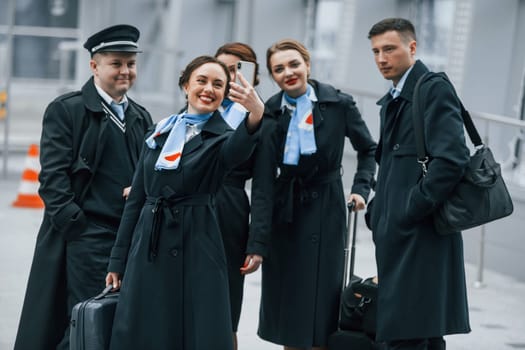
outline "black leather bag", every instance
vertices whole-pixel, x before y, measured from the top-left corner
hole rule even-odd
[[[384,343],[377,343],[372,341],[368,335],[360,331],[355,331],[341,330],[331,334],[328,340],[328,350],[381,350],[387,349]]]
[[[335,350],[352,349],[357,350],[381,350],[385,348],[385,343],[375,341],[377,306],[376,302],[377,298],[377,285],[374,281],[373,277],[364,280],[354,274],[356,240],[357,228],[357,212],[352,212],[355,204],[352,202],[347,205],[348,212],[347,217],[347,236],[345,240],[345,247],[344,252],[345,256],[343,277],[340,302],[340,310],[338,326],[338,330],[330,335],[328,339],[328,350]]]
[[[364,280],[356,279],[355,281],[351,281],[350,285],[345,288],[342,295],[341,309],[340,326],[340,330],[350,330],[363,332],[368,335],[371,339],[375,339],[376,330],[377,308],[376,300],[377,298],[377,284],[373,282],[373,278],[368,278]]]
[[[502,176],[500,166],[495,160],[491,151],[488,146],[484,145],[470,115],[459,99],[461,106],[461,114],[469,137],[476,148],[476,152],[471,156],[469,164],[464,175],[449,198],[436,210],[433,216],[436,231],[441,234],[450,234],[478,226],[510,215],[513,211],[513,203]],[[419,92],[420,87],[423,82],[433,77],[439,76],[447,81],[455,92],[452,84],[445,73],[428,72],[421,77],[416,84],[413,95],[413,120],[418,161],[422,165],[423,175],[426,175],[427,164],[430,158],[426,153],[425,147],[423,122]]]
[[[119,293],[110,293],[112,287],[108,286],[99,295],[77,304],[73,307],[70,328],[70,350],[104,350],[109,349],[112,328],[115,310],[118,300]]]

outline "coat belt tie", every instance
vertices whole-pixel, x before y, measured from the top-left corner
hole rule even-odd
[[[174,194],[167,196],[151,197],[147,197],[146,204],[153,205],[152,211],[153,215],[150,239],[150,245],[148,259],[149,261],[153,261],[158,254],[158,242],[159,244],[161,230],[160,229],[163,217],[166,216],[173,218],[172,208],[178,206],[213,206],[213,195],[207,193],[202,194],[198,194],[182,196],[177,196]]]
[[[313,176],[309,178],[306,178],[298,176],[281,176],[277,179],[278,183],[277,187],[279,192],[281,195],[282,204],[281,215],[281,221],[288,223],[293,223],[294,203],[294,194],[298,192],[300,203],[306,203],[312,200],[309,190],[312,186],[322,185],[330,183],[341,179],[341,171],[338,169],[322,174]]]

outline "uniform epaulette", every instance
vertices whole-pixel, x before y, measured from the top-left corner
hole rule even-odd
[[[134,100],[130,98],[129,97],[128,95],[128,100],[134,104],[134,106],[138,107],[139,108],[144,111],[144,112],[149,113],[145,107],[139,104]]]
[[[79,90],[78,91],[74,91],[63,94],[55,98],[55,101],[64,101],[68,99],[74,97],[79,96],[83,93]]]

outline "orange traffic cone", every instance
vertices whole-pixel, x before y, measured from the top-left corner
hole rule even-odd
[[[29,148],[26,160],[25,169],[22,175],[21,185],[20,183],[17,199],[11,204],[15,207],[38,208],[44,208],[44,203],[38,194],[38,188],[39,186],[38,177],[40,169],[39,157],[39,150],[37,144],[31,144]]]

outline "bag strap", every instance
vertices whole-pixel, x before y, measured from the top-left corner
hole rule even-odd
[[[413,94],[413,111],[412,116],[415,135],[414,136],[416,145],[416,149],[418,161],[421,165],[423,170],[423,175],[426,175],[427,169],[427,164],[429,160],[425,147],[425,142],[422,107],[421,106],[423,101],[420,97],[420,89],[422,84],[433,77],[438,76],[442,78],[449,83],[460,105],[462,119],[470,139],[476,148],[484,145],[479,134],[468,111],[465,108],[448,76],[443,72],[438,73],[432,72],[427,72],[420,77],[416,83]]]
[[[420,86],[425,80],[429,79],[432,74],[431,72],[427,72],[418,79],[414,88],[413,95],[413,111],[412,115],[414,131],[414,137],[416,146],[417,160],[420,164],[422,168],[423,174],[425,176],[427,172],[427,164],[429,159],[426,152],[425,143],[424,130],[423,119],[423,115],[421,111],[421,101],[419,97],[420,93]]]

